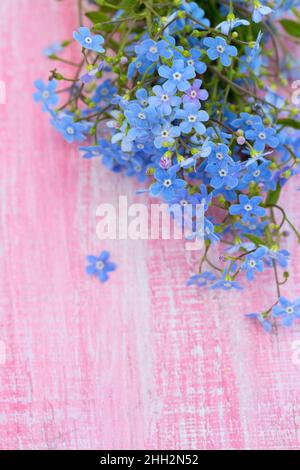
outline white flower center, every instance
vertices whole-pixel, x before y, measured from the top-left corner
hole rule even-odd
[[[140,112],[138,115],[138,118],[142,120],[144,120],[146,117],[144,113]]]
[[[49,90],[48,92],[47,90],[43,92],[42,95],[44,99],[48,99],[50,96]]]
[[[173,75],[173,79],[178,81],[179,80],[181,79],[182,75],[181,73],[177,72],[176,71]]]
[[[221,169],[219,172],[219,174],[222,178],[223,177],[227,176],[227,171],[225,169]]]
[[[251,261],[250,259],[249,265],[252,269],[253,268],[256,266],[256,261],[252,259]]]
[[[253,209],[252,208],[251,204],[246,204],[244,207],[245,211],[249,212]]]
[[[266,139],[266,134],[264,132],[260,132],[258,135],[259,139],[264,140]]]
[[[247,125],[250,126],[252,125],[252,122],[249,118],[246,122]]]
[[[69,135],[73,135],[74,133],[75,132],[73,127],[69,126],[70,127],[67,127],[66,131]]]
[[[190,94],[190,95],[192,98],[196,98],[197,96],[197,92],[194,90],[192,90]]]
[[[217,47],[217,51],[222,54],[224,51],[225,50],[223,46],[222,45],[218,45]]]
[[[190,59],[187,61],[187,63],[189,66],[193,66],[194,64],[194,60]]]
[[[291,306],[287,307],[286,310],[287,314],[293,314],[294,312],[294,308]]]
[[[165,179],[163,183],[163,186],[168,187],[169,187],[173,184],[172,183],[171,179]]]
[[[191,122],[195,122],[196,120],[196,116],[192,114],[188,116],[188,121]]]
[[[164,137],[168,137],[169,135],[169,131],[168,130],[164,130],[161,132],[161,136]]]
[[[147,100],[142,100],[141,102],[142,106],[147,106],[148,102],[147,104]]]
[[[231,287],[231,283],[227,281],[228,282],[224,282],[224,287]]]
[[[188,201],[186,200],[181,200],[180,202],[181,206],[187,206],[188,205]]]
[[[219,152],[217,154],[216,152],[216,157],[218,160],[222,160],[223,159],[223,155]]]
[[[104,263],[103,261],[99,261],[96,263],[96,267],[98,270],[102,270],[104,267]]]
[[[167,94],[163,94],[162,96],[161,94],[161,101],[166,102],[169,100],[169,96]]]
[[[149,53],[156,54],[157,52],[158,51],[156,46],[151,46],[149,50],[151,52]]]
[[[84,41],[86,42],[84,43],[91,44],[92,42],[92,38],[89,36],[87,36]]]
[[[256,170],[253,174],[254,177],[256,177],[260,176],[260,172],[261,174],[260,170]]]
[[[144,144],[140,144],[142,143],[138,144],[137,143],[137,148],[141,150],[144,149]]]

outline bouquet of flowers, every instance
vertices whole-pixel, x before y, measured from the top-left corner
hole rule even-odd
[[[195,223],[192,227],[192,238],[204,237],[204,248],[197,273],[187,281],[188,285],[207,286],[213,289],[241,289],[240,280],[243,276],[250,282],[264,270],[269,269],[276,285],[277,299],[263,311],[248,315],[258,320],[266,331],[271,331],[277,317],[286,326],[291,325],[296,317],[300,318],[300,299],[293,301],[281,296],[281,286],[288,281],[289,252],[281,245],[287,235],[292,232],[300,243],[300,234],[280,204],[281,189],[291,177],[299,172],[300,128],[297,89],[292,99],[286,99],[280,91],[296,78],[297,62],[291,52],[300,37],[300,0],[219,0],[194,1],[184,0],[163,1],[159,0],[79,0],[79,26],[72,36],[78,47],[79,62],[73,63],[61,57],[61,52],[72,40],[49,46],[46,53],[52,61],[66,62],[76,70],[73,76],[66,76],[57,68],[52,69],[48,84],[40,80],[36,82],[35,100],[42,102],[43,110],[49,113],[52,125],[69,143],[78,142],[84,158],[101,157],[104,165],[113,171],[136,177],[147,184],[151,196],[160,198],[168,204],[178,203],[204,206],[204,230]],[[106,253],[102,257],[90,259],[89,274],[98,274],[108,270]],[[224,253],[219,265],[211,259],[210,252],[218,244],[224,244]]]

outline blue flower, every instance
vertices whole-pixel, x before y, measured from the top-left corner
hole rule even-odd
[[[211,221],[205,217],[204,224],[204,236],[205,240],[210,240],[212,244],[213,243],[218,242],[220,241],[220,237],[216,234],[215,229],[215,227]]]
[[[236,165],[230,157],[227,161],[223,161],[213,164],[209,164],[206,168],[207,173],[209,173],[212,177],[210,184],[213,188],[218,189],[225,187],[228,189],[232,189],[238,185],[238,179],[236,175]]]
[[[213,60],[220,58],[222,65],[226,67],[231,65],[231,57],[237,56],[237,50],[234,46],[228,45],[224,38],[217,36],[216,38],[208,37],[204,39],[203,44],[208,47],[207,54],[210,59]]]
[[[206,285],[216,280],[217,279],[215,275],[212,273],[208,271],[206,271],[202,273],[197,275],[193,275],[186,283],[187,286],[196,285],[197,287],[208,286]]]
[[[274,260],[281,268],[287,268],[289,263],[290,253],[286,250],[285,249],[274,251],[276,250],[269,249],[268,254],[268,258],[269,256],[270,260]],[[267,263],[271,266],[272,266],[272,262],[269,262],[267,259]]]
[[[254,319],[258,321],[266,332],[270,333],[272,330],[272,325],[268,319],[263,314],[259,313],[251,313],[245,315],[246,317]]]
[[[92,99],[93,102],[97,104],[102,103],[110,103],[114,94],[116,93],[117,89],[112,84],[110,79],[106,79],[105,81],[98,86]]]
[[[241,129],[245,132],[248,130],[254,129],[252,128],[257,125],[262,125],[262,120],[260,116],[254,115],[245,112],[241,112],[243,113],[240,113],[240,117],[232,121],[232,126],[237,129]]]
[[[180,130],[178,126],[174,126],[169,122],[165,119],[161,124],[157,124],[157,125],[153,127],[152,131],[155,137],[154,142],[155,147],[159,149],[167,143],[167,147],[175,142],[175,138],[179,136],[180,134]]]
[[[199,112],[199,107],[194,103],[184,103],[183,108],[176,111],[176,118],[182,121],[179,127],[183,133],[190,133],[193,129],[200,135],[205,134],[207,128],[202,124],[210,119],[206,111],[200,110]]]
[[[272,11],[272,9],[270,7],[266,6],[258,0],[254,0],[254,9],[252,14],[252,18],[255,23],[258,23],[262,21],[263,16],[265,16],[271,13]]]
[[[147,72],[150,74],[154,72],[156,68],[156,64],[155,63],[148,60],[144,59],[140,56],[139,56],[131,62],[128,68],[127,77],[131,80],[134,76],[135,72],[137,72],[141,75],[142,75]]]
[[[191,55],[186,61],[187,66],[193,66],[195,70],[198,74],[203,74],[207,69],[207,67],[205,63],[199,60],[202,55],[202,51],[196,48],[193,48],[189,51]]]
[[[245,50],[245,54],[240,57],[240,71],[241,73],[245,73],[249,71],[250,70],[256,74],[259,74],[262,64],[263,60],[261,55],[258,54],[260,53],[254,54],[254,49],[249,48],[251,47],[246,47]]]
[[[237,18],[236,18],[232,15],[229,14],[226,21],[224,21],[217,25],[216,28],[221,30],[222,34],[227,35],[234,29],[240,26],[246,26],[250,25],[249,21]]]
[[[106,282],[108,279],[108,273],[113,271],[117,268],[115,263],[109,261],[110,255],[108,251],[102,251],[99,256],[87,256],[87,260],[89,264],[86,269],[87,274],[92,276],[96,276],[102,283]]]
[[[211,152],[208,157],[208,161],[210,164],[213,163],[215,164],[226,163],[232,159],[229,156],[229,151],[230,151],[228,146],[224,144],[219,144],[221,143],[215,144],[211,143]]]
[[[275,318],[280,317],[282,318],[282,324],[285,326],[291,326],[293,322],[296,318],[300,318],[300,298],[296,299],[294,302],[290,301],[283,297],[280,297],[278,303],[278,304],[273,307],[272,312]]]
[[[62,135],[69,144],[75,141],[79,141],[80,142],[86,139],[85,133],[90,126],[85,123],[81,122],[75,122],[72,116],[67,115],[51,121],[54,126]]]
[[[243,288],[237,281],[233,281],[228,279],[223,278],[219,280],[211,286],[211,289],[216,289],[229,290],[234,289],[238,290],[242,290]]]
[[[263,235],[265,230],[265,228],[268,223],[267,221],[259,221],[259,219],[255,216],[253,216],[248,219],[246,223],[241,223],[240,221],[235,223],[235,228],[242,234],[251,234],[256,235],[259,237]]]
[[[246,175],[244,176],[243,181],[244,183],[248,184],[252,182],[256,182],[256,183],[268,181],[272,178],[272,172],[269,170],[270,162],[265,162],[259,165],[258,162],[254,162],[251,166],[248,166]]]
[[[267,248],[262,246],[257,249],[252,253],[250,253],[245,257],[245,261],[242,263],[241,268],[244,271],[246,271],[246,275],[248,280],[251,281],[254,279],[254,271],[263,272],[264,268],[263,258],[269,250]]]
[[[242,221],[248,221],[252,215],[256,215],[260,217],[264,216],[266,213],[265,209],[259,205],[262,201],[262,197],[256,196],[249,198],[248,196],[241,194],[239,197],[239,204],[232,205],[229,209],[229,213],[232,215],[238,215],[242,216]]]
[[[172,92],[178,89],[181,91],[186,91],[190,86],[189,79],[195,78],[195,70],[193,66],[189,65],[185,66],[184,60],[180,59],[174,60],[171,68],[165,65],[160,66],[158,70],[159,75],[167,80],[164,84],[164,89],[168,92]]]
[[[172,111],[172,107],[180,106],[181,101],[181,97],[175,96],[172,92],[168,93],[164,88],[159,85],[155,85],[152,90],[156,96],[151,96],[149,99],[149,104],[154,107],[155,107],[161,111],[163,115],[170,115]]]
[[[91,50],[96,52],[101,53],[105,52],[104,48],[101,46],[104,42],[104,38],[100,35],[92,35],[89,28],[85,27],[80,27],[79,30],[74,32],[73,36],[76,41],[80,43],[83,48]]]
[[[142,43],[135,47],[135,52],[140,56],[145,55],[149,61],[154,62],[158,61],[159,57],[162,57],[166,59],[170,59],[173,55],[173,53],[169,46],[167,42],[163,40],[156,42],[151,39],[145,39]]]
[[[146,130],[151,128],[151,124],[154,124],[156,115],[154,107],[150,107],[144,108],[140,106],[137,102],[133,102],[128,105],[124,113],[129,123],[133,126],[137,128]]]
[[[183,4],[181,8],[185,10],[193,19],[189,19],[188,17],[187,22],[187,24],[192,26],[193,28],[198,29],[205,29],[210,27],[210,21],[206,18],[205,17],[205,13],[203,9],[195,2],[183,2]],[[192,20],[194,19],[199,22],[197,23]]]
[[[57,87],[57,82],[54,80],[49,81],[47,85],[41,80],[36,80],[34,83],[37,90],[33,95],[34,101],[43,103],[43,111],[47,111],[51,108],[55,107],[59,100],[59,98],[55,91]]]
[[[170,169],[166,171],[162,169],[157,169],[155,172],[154,177],[156,181],[151,185],[150,190],[150,194],[155,197],[162,196],[165,201],[169,202],[173,200],[176,194],[176,191],[181,189],[185,187],[186,183],[184,180],[177,178],[175,169],[170,168]]]
[[[266,128],[261,124],[255,124],[251,130],[246,131],[245,135],[250,141],[254,141],[253,146],[255,150],[259,152],[263,152],[266,145],[272,148],[276,148],[279,144],[279,139],[276,135],[275,129],[271,128]]]
[[[84,152],[82,156],[83,158],[88,159],[102,156],[101,152],[102,146],[96,145],[98,146],[87,146],[79,147],[79,150],[83,152]]]
[[[149,102],[149,99],[147,90],[143,88],[139,88],[136,93],[136,97],[138,101],[139,104],[143,107],[144,107],[148,106]]]
[[[180,163],[180,167],[187,169],[193,166],[196,167],[197,162],[199,158],[207,158],[210,154],[212,149],[211,148],[210,142],[207,138],[202,144],[197,142],[196,144],[197,146],[196,153],[193,154],[193,156],[188,158],[181,162]]]
[[[197,204],[202,204],[203,206],[204,212],[206,212],[208,208],[211,203],[212,199],[212,193],[208,194],[205,184],[201,184],[199,190],[200,188],[200,192],[199,193],[195,193],[194,198],[194,202]]]

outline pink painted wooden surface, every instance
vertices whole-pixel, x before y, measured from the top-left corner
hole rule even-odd
[[[99,242],[95,234],[96,221],[95,212],[99,203],[116,201],[120,193],[132,197],[136,184],[105,170],[98,161],[85,161],[78,157],[78,152],[63,142],[49,125],[47,118],[32,101],[32,82],[39,77],[46,78],[50,63],[41,58],[41,49],[56,40],[69,37],[77,24],[75,0],[0,0],[0,78],[7,84],[7,104],[0,108],[0,341],[6,348],[6,361],[0,360],[0,449],[218,449],[298,449],[300,441],[300,366],[292,362],[292,342],[300,339],[300,324],[289,330],[280,329],[277,335],[266,335],[242,314],[269,305],[275,295],[274,288],[266,276],[248,292],[227,294],[185,288],[184,282],[196,266],[195,256],[185,252],[179,242]],[[85,276],[85,254],[98,252],[107,247],[120,267],[105,286]],[[292,268],[293,277],[285,291],[292,298],[300,295],[300,250],[291,239],[289,249],[298,254]],[[299,180],[286,189],[288,211],[300,223],[298,195],[295,191]]]

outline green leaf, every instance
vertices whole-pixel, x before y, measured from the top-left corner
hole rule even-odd
[[[271,206],[277,203],[280,196],[281,188],[281,187],[278,183],[277,186],[275,190],[273,191],[269,191],[267,197],[265,205],[267,206]]]
[[[260,238],[255,235],[249,234],[244,234],[242,235],[251,241],[257,246],[264,245],[264,241]]]
[[[110,16],[100,12],[89,12],[85,14],[93,23],[95,28],[104,32],[109,32],[113,30],[113,24],[108,24],[111,20]]]
[[[94,24],[96,23],[100,23],[109,21],[110,19],[111,18],[103,13],[94,11],[92,12],[87,12],[86,15]]]
[[[280,22],[285,31],[290,35],[294,37],[300,37],[300,22],[288,19],[281,19]]]
[[[285,127],[289,127],[300,130],[300,122],[294,119],[290,118],[282,118],[277,121],[278,123],[279,124]]]

